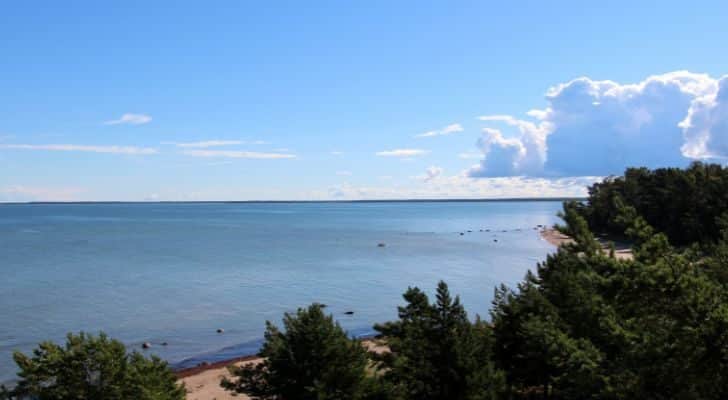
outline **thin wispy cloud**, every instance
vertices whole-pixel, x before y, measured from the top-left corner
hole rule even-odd
[[[343,152],[339,151],[331,151],[330,154],[335,156],[339,156],[343,155]]]
[[[425,182],[430,182],[436,179],[442,175],[444,170],[440,167],[436,166],[431,166],[425,171],[425,175],[420,178]]]
[[[188,156],[196,157],[219,158],[257,159],[287,159],[296,158],[296,155],[288,153],[278,153],[256,152],[245,151],[223,150],[186,150],[181,153]]]
[[[439,130],[435,130],[426,132],[415,136],[418,137],[430,137],[450,135],[451,134],[464,131],[464,129],[461,124],[455,123],[447,126]]]
[[[336,175],[341,176],[350,176],[352,175],[351,171],[348,171],[344,170],[342,171],[338,171],[337,170]]]
[[[244,144],[244,142],[239,140],[208,140],[204,141],[181,143],[174,143],[177,147],[186,148],[204,148],[224,146],[237,145]]]
[[[429,150],[417,149],[396,149],[392,150],[381,151],[374,154],[378,156],[385,157],[403,157],[407,158],[412,157],[425,155],[429,153]]]
[[[122,124],[133,125],[139,125],[146,124],[152,121],[152,117],[145,114],[141,114],[125,113],[118,119],[106,121],[103,123],[106,125],[118,125]]]
[[[458,154],[458,158],[465,159],[478,159],[482,158],[483,154],[482,153],[474,152],[463,152]]]
[[[9,201],[72,201],[77,199],[79,194],[85,191],[85,189],[76,187],[44,187],[20,185],[13,185],[15,186],[0,187],[0,202]]]
[[[137,155],[149,155],[158,153],[157,149],[153,148],[144,147],[111,145],[109,146],[84,145],[68,144],[43,144],[39,145],[27,144],[0,144],[0,149],[34,150],[47,151],[83,152],[118,154]]]

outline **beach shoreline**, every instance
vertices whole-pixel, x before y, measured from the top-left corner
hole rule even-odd
[[[605,254],[609,254],[610,248],[613,244],[614,248],[614,255],[617,259],[624,260],[629,260],[633,259],[633,255],[630,243],[623,240],[615,239],[608,236],[598,235],[596,237],[597,242],[602,246],[602,250]],[[540,232],[541,237],[549,243],[557,247],[565,244],[574,243],[573,239],[554,228],[542,228]]]
[[[195,367],[187,368],[175,372],[179,383],[184,383],[187,394],[187,400],[213,400],[232,399],[245,400],[250,398],[246,395],[233,393],[225,390],[220,386],[220,382],[223,378],[231,376],[228,367],[233,366],[239,366],[249,364],[256,364],[262,362],[263,358],[258,355],[248,355],[211,363],[204,363]],[[372,336],[358,339],[367,350],[373,352],[380,353],[389,351],[382,339]]]

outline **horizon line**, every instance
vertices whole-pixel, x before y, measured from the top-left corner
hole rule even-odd
[[[412,202],[507,202],[530,201],[563,201],[576,200],[580,201],[588,199],[585,197],[577,197],[562,196],[558,197],[519,197],[497,198],[464,198],[442,199],[369,199],[343,200],[159,200],[147,201],[143,200],[133,201],[117,201],[113,200],[105,201],[95,201],[93,200],[85,201],[14,201],[4,202],[0,201],[0,205],[21,205],[66,204],[70,205],[75,204],[183,204],[222,204],[229,203],[233,204],[258,203],[383,203]]]

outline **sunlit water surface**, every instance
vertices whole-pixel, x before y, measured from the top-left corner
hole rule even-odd
[[[13,350],[29,351],[41,340],[62,341],[67,331],[105,332],[138,350],[145,341],[154,345],[144,352],[160,355],[178,368],[255,352],[260,343],[265,319],[279,322],[283,313],[314,302],[328,304],[328,309],[352,335],[372,334],[371,324],[394,318],[403,292],[408,286],[419,286],[431,293],[440,278],[448,282],[453,293],[459,293],[472,317],[477,313],[486,317],[496,284],[513,285],[552,250],[533,227],[555,223],[560,202],[522,201],[512,202],[261,203],[43,204],[0,205],[0,317],[0,382],[14,379],[15,368],[11,358]]]

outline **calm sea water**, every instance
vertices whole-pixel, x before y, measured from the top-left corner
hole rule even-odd
[[[469,312],[486,316],[496,284],[514,284],[552,249],[533,228],[555,222],[560,202],[525,201],[515,202],[272,203],[86,204],[42,204],[0,205],[0,382],[14,378],[15,368],[11,358],[12,350],[30,351],[41,339],[62,340],[68,331],[104,331],[135,349],[148,340],[154,346],[145,352],[157,354],[179,367],[255,352],[261,341],[265,320],[279,321],[283,313],[314,302],[327,303],[328,309],[352,335],[370,334],[372,323],[394,318],[404,289],[416,285],[431,293],[439,279],[447,280],[453,293],[459,293]]]

